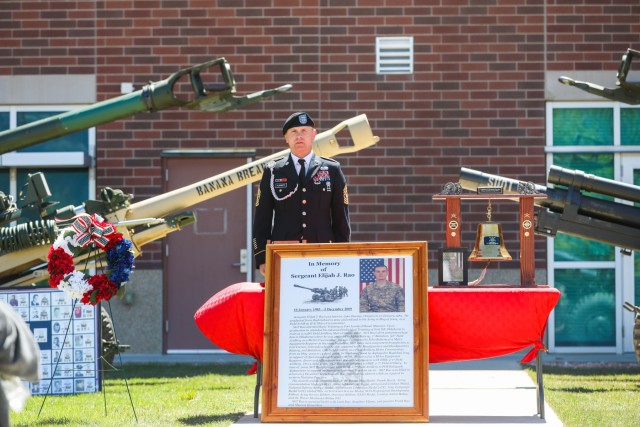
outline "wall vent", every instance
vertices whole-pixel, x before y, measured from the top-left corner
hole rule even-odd
[[[413,37],[381,37],[376,39],[376,73],[381,74],[409,74],[413,73]]]

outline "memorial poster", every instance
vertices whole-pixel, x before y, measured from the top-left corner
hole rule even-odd
[[[392,243],[272,245],[268,250],[269,273],[266,282],[266,302],[263,421],[427,421],[427,400],[428,363],[426,242],[400,242]]]
[[[10,305],[30,327],[40,348],[41,366],[40,381],[32,383],[24,382],[34,395],[87,393],[99,391],[98,351],[100,347],[98,329],[99,310],[94,306],[75,303],[62,291],[49,288],[35,288],[37,289],[21,290],[13,289],[0,291],[0,299]]]

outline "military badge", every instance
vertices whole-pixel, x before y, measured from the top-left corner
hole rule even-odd
[[[277,188],[286,188],[287,186],[287,178],[276,178],[274,182],[274,187]]]
[[[305,114],[303,114],[299,116],[299,120],[300,124],[305,125],[307,124],[307,115]]]
[[[273,197],[276,201],[281,201],[290,198],[294,194],[295,194],[298,189],[298,184],[296,184],[294,189],[287,194],[279,197],[276,193],[276,188],[278,188],[278,192],[281,193],[283,188],[287,188],[287,178],[281,178],[275,179],[274,172],[275,163],[274,161],[272,167],[270,167],[271,171],[270,184],[271,193]],[[270,165],[273,163],[271,162],[268,164]]]
[[[330,175],[328,170],[324,170],[322,169],[317,172],[313,178],[313,180],[314,184],[318,185],[322,183],[323,182],[329,182],[330,180]]]

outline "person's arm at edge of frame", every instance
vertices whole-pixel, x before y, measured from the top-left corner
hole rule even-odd
[[[359,306],[360,312],[369,312],[368,293],[367,287],[366,287],[364,288],[363,288],[360,294],[360,302]]]
[[[4,302],[0,302],[0,425],[10,425],[9,414],[9,407],[17,411],[21,410],[30,394],[18,379],[20,378],[31,381],[38,381],[40,377],[40,352],[39,347],[29,327],[13,308]]]

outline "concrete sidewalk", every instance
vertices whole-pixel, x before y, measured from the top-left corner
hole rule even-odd
[[[527,351],[497,358],[465,362],[456,362],[430,365],[429,374],[429,425],[464,426],[484,425],[521,426],[535,424],[555,427],[563,425],[555,413],[545,402],[544,419],[539,416],[536,385],[524,371],[519,362]],[[225,353],[219,354],[137,355],[124,353],[122,357],[124,363],[253,363],[253,358]],[[637,361],[633,352],[622,355],[585,354],[543,354],[542,358],[544,375],[544,365],[619,363],[636,365]],[[252,412],[240,419],[236,424],[260,424],[260,418],[254,418]],[[269,423],[269,425],[291,427],[302,424],[285,423],[279,424]],[[351,425],[346,423],[334,424],[321,423],[327,426],[342,426]],[[357,423],[352,425],[360,427],[372,424]],[[401,424],[383,423],[387,426]]]
[[[544,420],[538,415],[537,392],[535,384],[520,366],[519,361],[524,354],[517,354],[504,357],[477,361],[436,364],[430,365],[429,376],[429,425],[463,426],[484,425],[519,426],[535,424],[555,427],[563,425],[551,408],[545,404]],[[260,424],[260,420],[251,413],[244,416],[235,424]],[[270,423],[267,425],[294,426],[303,424],[281,423]],[[331,426],[343,426],[350,425],[346,423],[332,424],[321,424]],[[389,426],[408,424],[383,423]],[[352,425],[357,426],[373,425],[359,423]]]

